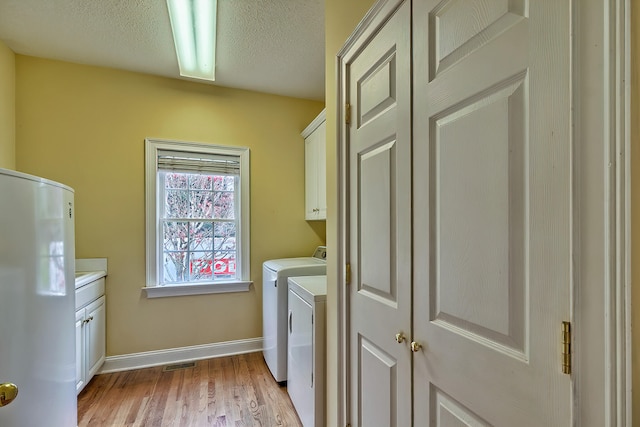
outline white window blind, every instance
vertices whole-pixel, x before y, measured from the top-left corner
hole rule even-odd
[[[158,150],[158,155],[157,160],[158,170],[168,170],[177,172],[192,173],[201,173],[227,175],[240,175],[240,161],[239,156],[201,153],[189,153],[164,150]]]

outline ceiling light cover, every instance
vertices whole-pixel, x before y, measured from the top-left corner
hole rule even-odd
[[[167,3],[178,61],[181,76],[215,81],[215,45],[217,10],[217,0],[167,0]]]

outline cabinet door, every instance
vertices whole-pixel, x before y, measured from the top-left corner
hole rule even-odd
[[[322,220],[326,219],[326,122],[323,121],[314,131],[305,138],[305,218],[308,220]]]
[[[85,345],[84,334],[84,325],[85,315],[84,317],[85,309],[76,310],[75,326],[76,358],[76,390],[78,394],[86,384],[85,369],[84,346]]]
[[[317,181],[318,177],[317,158],[316,153],[318,146],[314,132],[305,139],[305,220],[316,220],[318,215],[317,198]]]
[[[317,163],[316,167],[317,173],[316,184],[317,202],[317,219],[326,219],[327,204],[326,201],[326,122],[323,122],[318,128],[316,132],[316,154]]]
[[[87,379],[90,379],[100,367],[104,361],[106,353],[105,339],[106,337],[105,331],[106,323],[105,297],[103,296],[86,307],[86,316],[88,321],[85,326],[86,330],[87,372]]]

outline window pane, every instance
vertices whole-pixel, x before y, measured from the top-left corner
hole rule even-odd
[[[213,193],[209,192],[201,191],[194,191],[190,193],[190,199],[191,213],[190,218],[212,218],[213,211],[212,206],[213,208]]]
[[[232,279],[236,277],[236,255],[235,251],[216,251],[214,258],[214,274],[216,279]]]
[[[199,190],[211,190],[212,186],[213,176],[211,175],[195,174],[188,174],[189,178],[189,188]]]
[[[221,219],[234,219],[235,215],[234,194],[233,192],[215,192],[214,195],[213,206],[214,204],[214,217]]]
[[[210,222],[194,222],[196,221],[190,223],[191,226],[190,231],[190,238],[189,251],[211,251],[213,248],[213,224]]]
[[[214,226],[215,239],[216,245],[216,249],[222,249],[223,244],[227,242],[231,239],[235,239],[236,235],[236,224],[232,222],[216,222]]]
[[[188,222],[166,222],[163,227],[164,245],[163,244],[164,251],[183,251],[188,249]]]
[[[174,283],[187,282],[189,279],[187,265],[187,252],[165,252],[163,258],[163,263],[164,267],[163,270],[164,276],[163,283]]]
[[[213,264],[212,257],[212,252],[195,252],[191,254],[190,268],[191,272],[191,281],[201,281],[205,280],[210,281],[213,279],[212,264]]]
[[[235,238],[236,236],[236,224],[232,222],[216,222],[214,226],[214,232],[216,238],[225,238],[227,239],[232,237]]]
[[[235,187],[235,176],[214,176],[213,189],[217,191],[234,191]]]
[[[189,205],[188,198],[188,192],[184,190],[167,190],[165,193],[165,218],[186,218],[188,214]]]
[[[165,172],[165,189],[187,189],[187,175],[179,173],[171,173]]]

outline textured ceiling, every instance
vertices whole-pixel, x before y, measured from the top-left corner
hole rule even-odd
[[[77,63],[101,66],[170,77],[180,78],[165,0],[0,0],[0,39],[16,53]],[[324,100],[324,0],[218,0],[216,68],[216,81],[210,84],[315,100]]]

